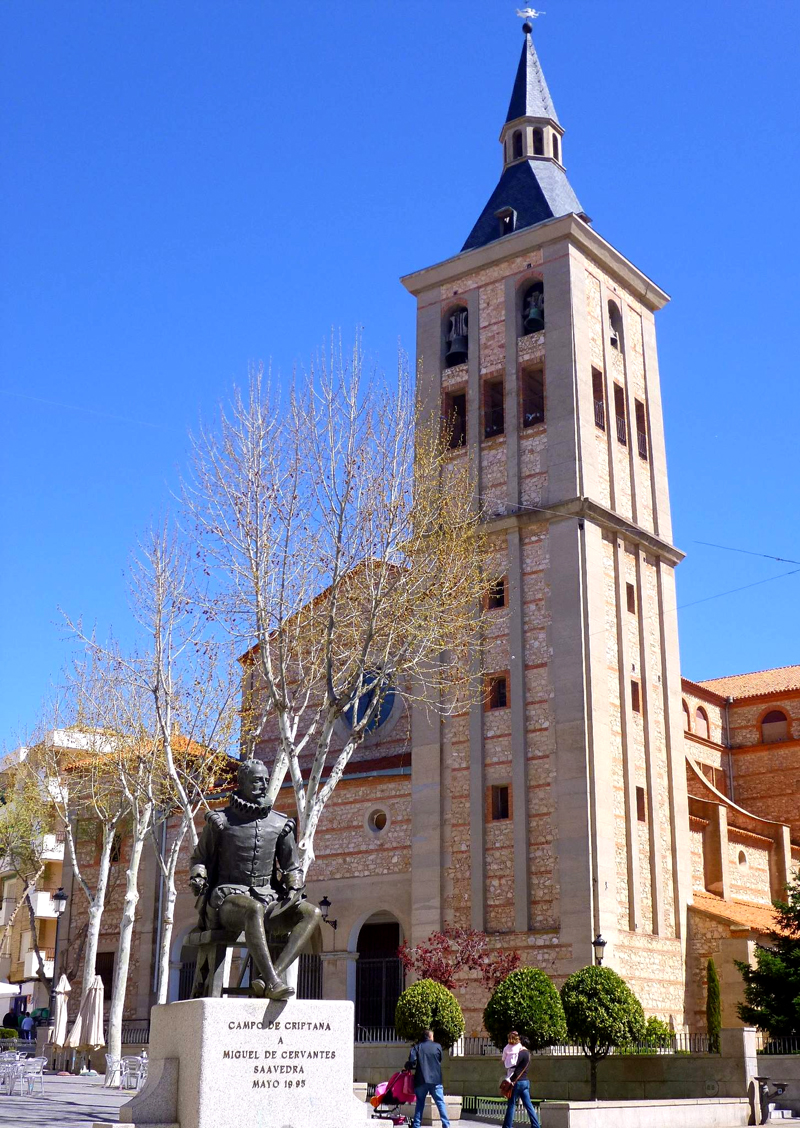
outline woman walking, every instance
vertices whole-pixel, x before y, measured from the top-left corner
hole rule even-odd
[[[508,1048],[519,1044],[520,1048],[516,1058],[516,1062],[507,1078],[507,1083],[512,1086],[503,1123],[503,1128],[512,1128],[516,1100],[521,1100],[530,1120],[531,1128],[541,1128],[536,1112],[531,1101],[528,1074],[530,1059],[529,1046],[525,1038],[520,1038],[516,1031],[512,1031],[509,1035],[509,1044]],[[504,1050],[504,1065],[506,1057]]]

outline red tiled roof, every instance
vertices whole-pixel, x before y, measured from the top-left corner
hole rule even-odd
[[[739,698],[763,695],[771,693],[800,689],[800,665],[788,666],[706,680],[696,683],[704,688],[727,697]]]
[[[732,924],[749,928],[767,935],[776,928],[776,915],[772,906],[739,900],[726,901],[716,895],[694,891],[693,902],[689,907],[723,919]]]

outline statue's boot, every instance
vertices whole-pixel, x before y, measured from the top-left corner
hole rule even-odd
[[[276,977],[273,983],[268,985],[263,979],[259,978],[252,980],[251,985],[251,992],[257,997],[265,997],[272,1000],[281,1001],[288,999],[295,994],[294,989]]]

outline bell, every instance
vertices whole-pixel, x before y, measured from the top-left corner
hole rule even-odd
[[[468,358],[468,338],[465,336],[455,336],[449,341],[446,357],[448,366],[452,366],[466,362]]]
[[[529,306],[524,319],[524,327],[526,334],[537,332],[544,329],[543,311],[535,304],[531,303]]]

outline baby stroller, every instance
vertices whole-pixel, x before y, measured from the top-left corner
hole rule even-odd
[[[408,1127],[411,1123],[411,1117],[401,1114],[399,1110],[401,1104],[414,1103],[416,1099],[413,1082],[413,1074],[409,1071],[403,1070],[392,1075],[388,1081],[379,1083],[376,1087],[374,1096],[369,1100],[375,1110],[372,1115],[372,1119],[381,1119],[389,1121],[396,1126],[404,1125]]]

